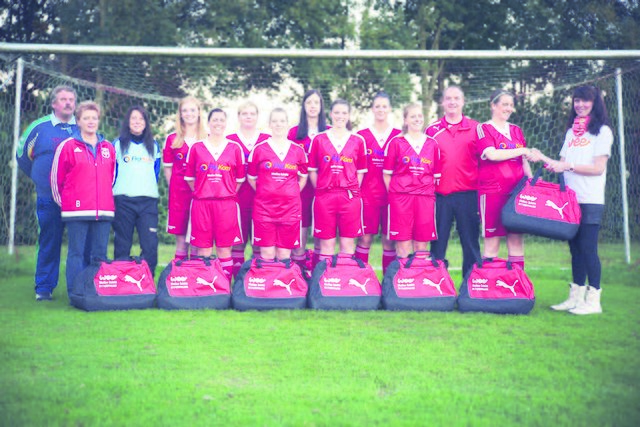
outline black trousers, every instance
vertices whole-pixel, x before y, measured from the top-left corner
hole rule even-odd
[[[480,259],[479,234],[480,217],[478,211],[478,198],[477,191],[466,191],[444,195],[436,194],[436,224],[438,240],[431,242],[431,252],[438,259],[445,259],[452,226],[455,221],[462,248],[463,258],[462,272],[464,277],[470,272],[475,262]]]
[[[149,197],[131,197],[120,195],[115,196],[115,217],[112,225],[115,234],[114,241],[114,259],[129,258],[133,240],[134,227],[138,232],[141,251],[140,257],[147,261],[153,275],[157,266],[158,258],[158,236],[157,232],[158,224],[158,199]]]

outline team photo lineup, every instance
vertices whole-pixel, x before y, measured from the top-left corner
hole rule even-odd
[[[465,98],[462,87],[446,86],[439,100],[443,116],[427,124],[421,103],[402,106],[402,123],[392,123],[391,95],[379,91],[370,102],[374,123],[357,131],[352,128],[350,102],[339,98],[326,105],[319,90],[309,90],[302,96],[299,117],[291,117],[283,107],[260,112],[256,103],[247,100],[237,108],[238,130],[227,129],[228,113],[219,107],[205,112],[202,103],[192,95],[179,100],[174,131],[160,143],[155,139],[148,112],[141,106],[132,106],[124,116],[118,138],[108,142],[99,132],[102,107],[93,101],[78,101],[73,87],[57,86],[50,95],[53,113],[34,121],[23,133],[16,155],[19,167],[36,185],[39,230],[35,286],[36,301],[50,301],[58,282],[63,232],[67,228],[66,282],[70,301],[77,301],[74,283],[98,260],[130,260],[135,230],[148,272],[138,280],[132,272],[125,281],[142,289],[141,280],[153,281],[158,258],[159,199],[159,179],[168,183],[167,232],[175,237],[175,253],[157,284],[159,288],[178,281],[190,261],[209,264],[213,258],[218,274],[196,282],[217,292],[215,282],[236,296],[236,287],[246,285],[242,296],[259,304],[236,307],[262,309],[259,292],[266,291],[263,276],[272,278],[275,300],[311,296],[314,284],[322,290],[320,297],[354,297],[347,305],[308,301],[311,308],[368,309],[355,296],[379,296],[371,304],[393,310],[384,281],[399,300],[424,301],[423,309],[445,310],[440,297],[448,296],[452,310],[457,293],[447,271],[446,253],[454,223],[462,250],[463,290],[458,304],[470,311],[492,311],[481,304],[462,302],[463,293],[472,300],[488,290],[483,269],[496,276],[495,291],[516,297],[516,283],[529,291],[527,306],[499,306],[495,313],[527,313],[533,306],[533,288],[525,273],[525,232],[551,237],[541,229],[560,220],[574,222],[571,234],[559,239],[568,241],[572,276],[568,298],[550,309],[581,315],[601,313],[601,267],[598,251],[598,235],[604,211],[607,161],[611,155],[613,135],[600,89],[591,85],[575,87],[561,152],[549,154],[528,146],[522,129],[508,121],[515,109],[515,94],[506,90],[496,90],[486,98],[491,119],[483,124],[464,115]],[[563,193],[575,193],[574,202],[549,198],[536,204],[537,196],[518,192],[534,187],[543,168],[558,175]],[[554,221],[523,220],[536,230],[525,231],[506,222],[505,209],[515,202],[514,214],[537,210]],[[382,259],[368,259],[376,235],[380,236]],[[340,279],[329,277],[334,268],[354,290],[341,294]],[[258,114],[267,114],[268,134],[258,131]],[[382,288],[370,265],[380,266],[384,278]],[[498,259],[502,239],[507,246],[507,260]],[[303,308],[306,302],[295,305],[274,305],[269,308]],[[107,253],[112,228],[114,233],[112,258]],[[251,245],[253,259],[245,260],[246,245]],[[414,282],[424,284],[430,291],[421,294]],[[421,309],[401,304],[394,309]]]

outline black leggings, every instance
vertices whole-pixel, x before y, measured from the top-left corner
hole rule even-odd
[[[590,286],[599,290],[601,277],[601,265],[598,253],[598,237],[600,226],[599,224],[581,224],[575,237],[568,242],[572,258],[572,270],[573,282],[581,286],[585,286],[588,277],[588,282]]]

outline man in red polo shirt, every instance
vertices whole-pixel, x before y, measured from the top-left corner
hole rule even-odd
[[[441,101],[441,105],[444,111],[444,117],[429,125],[425,133],[438,141],[440,152],[440,178],[436,185],[436,220],[438,240],[431,242],[431,252],[438,259],[445,259],[451,227],[455,220],[463,252],[463,278],[470,271],[476,260],[480,259],[479,236],[479,223],[477,187],[478,160],[476,151],[478,122],[463,115],[464,93],[459,86],[450,86],[444,90]]]

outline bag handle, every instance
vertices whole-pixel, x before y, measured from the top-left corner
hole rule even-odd
[[[536,170],[536,171],[531,179],[530,185],[535,186],[537,182],[540,178],[544,169],[545,168],[541,167]],[[558,181],[560,186],[560,190],[563,192],[567,191],[566,190],[566,186],[564,178],[564,174],[560,173],[559,175],[558,173]]]
[[[216,257],[212,255],[207,257],[201,256],[193,256],[189,259],[195,260],[196,259],[202,259],[205,264],[208,268],[211,264],[211,261],[216,259]],[[183,262],[188,261],[185,259],[181,259],[174,262],[177,266],[181,266]]]
[[[439,266],[440,261],[437,260],[433,254],[428,252],[429,251],[425,251],[425,255],[429,255],[428,257],[426,256],[425,257],[419,256],[417,252],[415,253],[410,254],[407,261],[404,266],[404,268],[410,268],[413,262],[416,258],[421,258],[425,259],[430,258],[431,262],[434,267],[438,268]],[[444,259],[443,262],[445,262]],[[423,251],[418,251],[421,252]]]
[[[291,268],[291,259],[289,258],[281,260],[275,259],[273,260],[275,261],[266,261],[260,257],[256,257],[256,267],[259,268],[263,268],[264,264],[267,263],[281,262],[281,263],[285,264],[285,268],[287,269]]]
[[[365,263],[354,255],[346,254],[338,254],[332,256],[331,267],[334,268],[337,266],[337,262],[339,258],[343,258],[343,259],[347,258],[353,260],[358,264],[359,268],[363,269],[366,268]]]
[[[478,267],[481,268],[483,267],[483,263],[486,262],[493,262],[495,258],[491,257],[481,257],[477,262]],[[508,270],[512,270],[513,268],[512,262],[507,260],[506,265]]]

